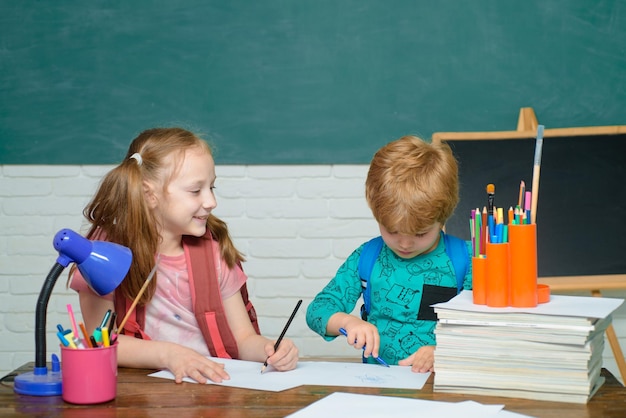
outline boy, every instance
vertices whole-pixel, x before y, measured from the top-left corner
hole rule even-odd
[[[308,307],[306,316],[309,327],[329,341],[340,335],[342,329],[346,331],[348,344],[363,350],[363,357],[372,364],[379,355],[386,363],[412,367],[413,372],[433,372],[436,316],[431,305],[449,300],[457,294],[457,281],[450,257],[447,255],[442,230],[446,221],[452,214],[459,200],[458,169],[456,161],[447,143],[431,144],[413,136],[405,136],[382,147],[372,159],[366,181],[366,200],[378,224],[384,244],[376,259],[368,282],[371,305],[366,321],[351,314],[362,292],[362,286],[357,267],[365,243],[356,249],[341,266],[332,280],[315,298]],[[471,289],[471,262],[468,262],[462,288]],[[465,243],[468,260],[471,249],[469,243]]]

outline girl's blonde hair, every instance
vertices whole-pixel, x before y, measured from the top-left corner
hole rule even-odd
[[[91,239],[97,239],[102,233],[106,240],[123,245],[131,249],[133,254],[133,261],[129,272],[118,289],[125,297],[131,300],[135,298],[154,265],[160,239],[155,214],[149,209],[145,196],[144,181],[163,185],[164,190],[181,165],[186,151],[190,149],[198,149],[211,155],[211,149],[206,142],[187,130],[180,128],[155,128],[144,131],[133,140],[123,161],[104,177],[95,195],[82,213],[91,224],[86,236]],[[243,256],[235,247],[230,237],[226,223],[211,214],[207,221],[208,229],[219,244],[222,256],[229,267],[233,267],[244,260]],[[144,305],[151,300],[156,288],[156,279],[152,281],[138,303]]]
[[[454,210],[459,200],[458,167],[449,145],[442,143],[432,144],[414,136],[405,136],[387,144],[377,151],[371,162],[366,181],[366,199],[377,222],[389,231],[414,235],[422,233],[437,222],[443,226]]]

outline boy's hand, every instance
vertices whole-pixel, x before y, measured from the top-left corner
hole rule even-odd
[[[425,373],[434,371],[434,354],[435,346],[422,346],[414,353],[408,357],[398,362],[398,365],[403,366],[411,366],[412,372],[421,373]]]
[[[352,346],[358,349],[363,349],[364,346],[363,355],[367,358],[371,356],[375,357],[379,356],[380,337],[377,329],[374,325],[353,316],[349,316],[351,317],[345,321],[342,327],[347,331],[347,343]]]

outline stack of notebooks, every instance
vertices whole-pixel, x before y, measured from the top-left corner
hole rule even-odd
[[[603,383],[605,379],[600,375],[604,343],[604,331],[611,322],[611,313],[623,303],[622,299],[551,295],[550,302],[531,308],[494,308],[472,304],[472,291],[464,291],[448,302],[433,305],[439,320],[436,329],[435,372],[434,391],[577,403],[586,403]]]

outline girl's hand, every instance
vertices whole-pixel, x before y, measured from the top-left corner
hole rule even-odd
[[[434,372],[434,354],[435,346],[422,346],[414,353],[408,357],[398,362],[398,365],[403,366],[411,366],[412,372],[421,373]]]
[[[298,349],[292,341],[286,338],[284,338],[279,345],[277,350],[274,352],[274,347],[275,341],[268,341],[264,346],[264,350],[267,356],[267,364],[270,365],[279,371],[286,371],[295,369],[298,361],[299,355]]]
[[[164,354],[166,368],[175,376],[175,383],[182,383],[183,377],[188,377],[202,384],[206,383],[208,379],[214,382],[219,383],[230,378],[224,368],[224,364],[217,363],[201,355],[194,350],[174,343],[167,343],[167,348]]]

